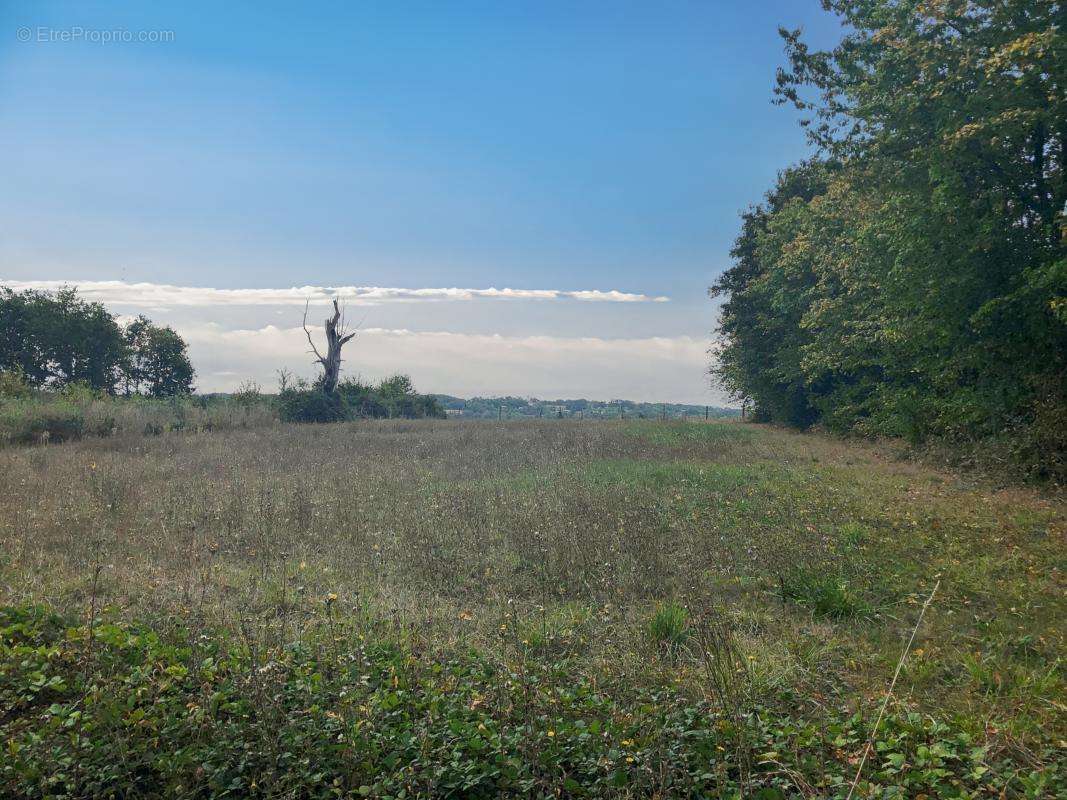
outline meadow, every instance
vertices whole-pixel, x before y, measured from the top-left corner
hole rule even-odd
[[[548,796],[709,797],[1065,797],[1064,567],[1067,502],[1053,490],[1006,488],[903,460],[885,448],[735,422],[390,420],[302,426],[275,424],[146,436],[137,430],[57,444],[0,448],[0,795],[16,797],[445,797]],[[874,733],[887,688],[906,650],[894,692]]]

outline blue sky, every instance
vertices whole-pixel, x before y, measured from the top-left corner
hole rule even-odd
[[[636,399],[714,400],[691,345],[687,363],[659,372],[650,364],[588,372],[574,342],[687,339],[708,345],[715,312],[704,291],[726,265],[740,210],[760,198],[778,170],[809,153],[792,111],[770,104],[775,69],[783,60],[776,26],[803,27],[816,45],[836,40],[839,24],[813,0],[759,3],[395,3],[279,4],[6,3],[0,6],[0,280],[145,283],[220,289],[359,286],[598,290],[670,298],[670,302],[593,302],[520,298],[370,302],[360,313],[369,329],[418,334],[469,336],[472,350],[484,349],[486,336],[518,341],[548,340],[540,373],[502,369],[500,354],[461,386],[449,353],[410,363],[414,378],[426,390],[607,396],[614,391]],[[202,389],[228,388],[244,371],[262,380],[277,342],[257,357],[197,338],[209,328],[217,334],[299,326],[301,310],[285,304],[151,304],[151,296],[112,303],[119,314],[143,310],[189,334],[197,356]],[[384,333],[369,335],[351,367],[373,377],[409,352],[391,349]],[[111,31],[128,31],[135,41],[85,41]],[[142,31],[162,31],[169,41],[136,42]],[[293,368],[311,371],[297,349]]]

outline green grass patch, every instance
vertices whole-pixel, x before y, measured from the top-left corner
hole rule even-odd
[[[689,614],[686,608],[678,603],[672,601],[658,605],[648,622],[648,632],[651,639],[659,645],[672,650],[677,648],[684,644],[690,635]]]
[[[657,493],[669,490],[690,488],[701,493],[737,491],[762,484],[779,485],[795,481],[800,476],[796,470],[778,465],[761,463],[748,465],[740,464],[705,463],[688,460],[666,461],[618,460],[598,460],[583,464],[577,474],[578,478],[589,485],[609,489],[623,487],[637,487]]]
[[[783,602],[790,602],[809,610],[815,618],[844,619],[864,613],[868,610],[866,604],[855,594],[846,581],[837,576],[812,569],[796,568],[786,572],[780,576],[780,591]]]
[[[707,422],[699,421],[689,422],[667,421],[636,421],[625,425],[623,430],[626,435],[640,439],[651,444],[666,446],[675,446],[683,444],[715,444],[719,445],[746,444],[760,437],[762,432],[758,429],[738,423]]]

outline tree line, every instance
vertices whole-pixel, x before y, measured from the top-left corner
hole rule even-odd
[[[122,325],[101,303],[86,301],[78,296],[75,288],[65,288],[55,292],[28,290],[20,292],[0,286],[0,371],[17,373],[32,387],[58,389],[78,383],[108,394],[143,395],[159,397],[187,394],[192,391],[195,372],[189,359],[185,340],[169,326],[158,326],[142,315]]]
[[[463,398],[437,393],[436,398],[447,412],[456,412],[464,418],[496,419],[500,417],[507,418],[530,418],[582,416],[591,419],[647,418],[658,419],[665,415],[669,418],[702,417],[707,413],[711,417],[733,417],[740,414],[736,410],[711,406],[690,404],[641,402],[617,399],[608,401],[581,399],[566,399],[548,400],[529,397],[500,396]]]
[[[738,398],[751,402],[756,418],[801,427],[819,424],[842,431],[964,442],[1004,440],[1016,456],[1038,473],[1062,472],[1067,451],[1067,172],[1067,44],[1061,3],[1041,0],[825,0],[823,5],[846,23],[844,38],[829,51],[811,49],[798,31],[781,30],[789,64],[778,72],[775,99],[798,108],[816,157],[783,170],[762,203],[746,211],[732,251],[733,263],[709,291],[725,299],[719,316],[721,347],[712,370]]]

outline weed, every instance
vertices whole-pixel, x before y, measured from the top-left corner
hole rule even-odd
[[[671,650],[676,649],[685,643],[690,634],[689,613],[685,607],[673,601],[659,605],[655,610],[648,623],[648,633],[654,642]]]
[[[163,786],[174,796],[420,796],[425,797],[630,796],[846,796],[841,760],[864,742],[869,719],[830,709],[810,720],[767,705],[753,705],[742,718],[666,687],[619,693],[573,675],[564,663],[526,664],[520,680],[514,664],[502,674],[482,654],[471,651],[428,663],[409,643],[383,639],[381,622],[370,618],[336,619],[279,649],[222,630],[195,637],[181,627],[165,632],[134,622],[101,619],[94,631],[37,606],[0,607],[0,734],[5,742],[0,787],[5,796],[66,798],[154,794]],[[1038,788],[1050,797],[1067,788],[1066,774],[1050,748],[1032,752],[1025,772],[1014,768],[1009,754],[993,752],[947,724],[915,713],[891,712],[883,718],[863,785],[865,796],[1016,796]]]
[[[848,549],[853,549],[862,545],[869,538],[869,532],[862,524],[851,522],[840,526],[838,530],[842,546]]]
[[[843,619],[854,616],[865,611],[866,606],[854,593],[845,581],[833,575],[819,572],[813,569],[796,568],[779,576],[780,592],[783,602],[792,602],[807,609],[817,618]]]

